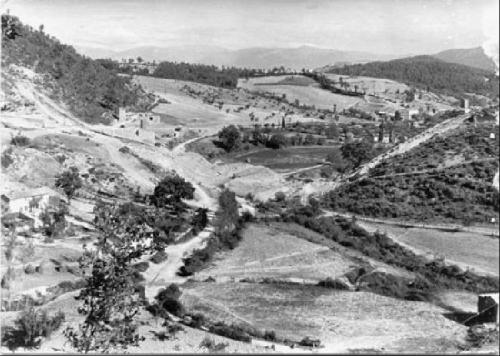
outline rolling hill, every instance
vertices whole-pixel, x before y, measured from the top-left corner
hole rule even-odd
[[[452,49],[444,51],[437,53],[432,56],[436,58],[446,62],[460,64],[492,72],[495,72],[496,67],[494,61],[489,57],[485,54],[482,47],[475,47],[477,48],[463,49]]]
[[[163,47],[146,46],[134,48],[123,51],[115,52],[94,48],[78,47],[81,52],[93,58],[110,58],[119,60],[123,58],[134,58],[141,57],[146,60],[200,63],[209,65],[260,68],[264,69],[281,66],[299,70],[303,68],[315,68],[340,62],[357,63],[378,60],[386,60],[399,57],[395,55],[382,55],[365,52],[347,51],[320,48],[311,46],[304,46],[293,48],[271,48],[257,47],[235,50],[231,50],[215,46],[187,46]]]
[[[326,69],[326,73],[334,73],[343,75],[360,76],[364,76],[390,79],[408,84],[423,89],[431,90],[435,92],[454,96],[469,93],[481,94],[493,98],[498,97],[499,93],[499,81],[493,72],[454,63],[449,63],[430,56],[416,56],[383,62],[372,62],[364,64],[360,64],[350,65],[338,68],[331,68]]]

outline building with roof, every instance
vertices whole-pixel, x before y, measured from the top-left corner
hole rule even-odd
[[[3,193],[0,197],[2,205],[2,223],[13,222],[20,220],[26,221],[31,219],[33,227],[37,228],[43,225],[40,219],[40,214],[49,208],[57,205],[63,198],[59,193],[48,187],[41,187],[37,188],[12,191]]]

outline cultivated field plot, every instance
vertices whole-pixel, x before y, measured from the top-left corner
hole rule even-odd
[[[410,88],[406,84],[400,83],[392,80],[386,79],[369,77],[359,76],[350,76],[326,73],[327,78],[336,82],[340,82],[339,81],[340,76],[344,82],[349,84],[353,89],[356,84],[359,88],[359,89],[370,93],[381,94],[398,93],[402,93]]]
[[[243,238],[238,247],[233,250],[221,253],[217,257],[214,265],[196,274],[197,280],[203,280],[211,276],[217,280],[253,278],[259,280],[263,278],[268,278],[315,283],[328,277],[333,278],[340,277],[350,270],[361,265],[355,260],[361,258],[379,271],[409,278],[413,277],[405,272],[363,257],[353,251],[341,246],[330,240],[326,241],[324,237],[309,230],[293,224],[273,224],[269,225],[253,224],[243,231]]]
[[[321,109],[332,109],[335,103],[338,111],[352,106],[363,101],[364,99],[336,94],[330,92],[310,85],[305,86],[302,79],[287,80],[285,76],[274,76],[272,77],[265,77],[251,78],[247,80],[241,78],[238,82],[238,87],[244,88],[251,91],[269,92],[277,95],[281,95],[285,94],[288,101],[293,103],[296,99],[301,104],[313,105]],[[294,81],[298,81],[298,85],[293,85]]]
[[[232,124],[248,124],[248,118],[243,114],[227,113],[225,106],[221,109],[190,96],[181,90],[185,85],[198,91],[220,91],[212,87],[200,84],[182,81],[139,76],[137,76],[133,79],[147,90],[160,94],[170,102],[169,104],[161,103],[151,111],[162,116],[162,123],[168,126],[175,126],[179,125],[197,127],[207,127],[220,126]]]
[[[259,329],[275,330],[277,335],[295,340],[308,336],[320,339],[325,346],[325,351],[334,352],[339,349],[378,348],[384,347],[384,351],[397,351],[406,348],[405,352],[416,351],[433,351],[442,350],[443,343],[449,343],[464,335],[465,327],[444,317],[445,310],[427,303],[403,301],[364,292],[346,292],[317,287],[294,285],[278,285],[243,283],[200,283],[192,282],[184,285],[181,300],[189,311],[202,312],[212,319],[251,325]],[[407,349],[410,342],[413,350]]]
[[[244,278],[263,278],[268,277],[282,279],[301,279],[317,281],[330,277],[335,278],[347,272],[354,263],[348,259],[324,246],[307,241],[264,225],[251,225],[244,231],[242,241],[236,249],[220,254],[214,266],[204,270],[196,275],[200,279],[210,276],[217,278],[223,277]]]
[[[362,225],[374,230],[386,231],[389,235],[397,241],[406,245],[422,253],[434,256],[442,256],[450,262],[455,263],[463,267],[468,267],[479,272],[485,272],[499,276],[499,239],[469,232],[447,232],[427,229],[407,228],[365,222],[361,222]]]
[[[305,147],[289,147],[276,150],[266,148],[248,153],[244,153],[233,157],[234,159],[256,165],[262,165],[275,170],[285,172],[291,170],[315,166],[322,163],[335,146],[309,146]]]

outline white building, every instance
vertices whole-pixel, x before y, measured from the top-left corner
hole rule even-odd
[[[413,115],[417,115],[419,114],[419,110],[417,109],[401,109],[400,112],[402,120],[411,120]]]
[[[54,205],[62,199],[61,195],[57,192],[47,187],[38,188],[7,192],[1,195],[2,207],[2,217],[9,215],[19,215],[21,214],[33,220],[34,227],[37,228],[43,225],[40,219],[40,214],[49,207]]]

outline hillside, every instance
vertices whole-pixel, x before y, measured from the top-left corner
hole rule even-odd
[[[496,68],[495,64],[492,59],[485,54],[482,47],[475,47],[477,48],[463,49],[452,49],[443,51],[433,55],[436,58],[446,62],[460,64],[484,70],[491,72],[495,72]]]
[[[375,62],[345,66],[341,68],[332,68],[327,70],[330,73],[355,76],[364,76],[391,79],[421,88],[437,92],[454,96],[466,93],[474,93],[484,95],[491,98],[498,97],[499,91],[499,80],[494,73],[479,69],[469,67],[464,65],[444,62],[431,56],[417,56],[406,58],[393,60],[385,62]]]
[[[90,123],[107,122],[104,113],[115,111],[118,106],[147,106],[149,99],[140,88],[132,86],[129,79],[119,76],[117,72],[104,67],[96,61],[78,54],[73,47],[61,43],[53,37],[43,32],[43,28],[36,30],[23,24],[15,17],[8,15],[2,15],[2,66],[6,69],[11,63],[31,68],[37,73],[43,75],[43,87],[51,89],[51,94],[65,103],[72,113]]]

